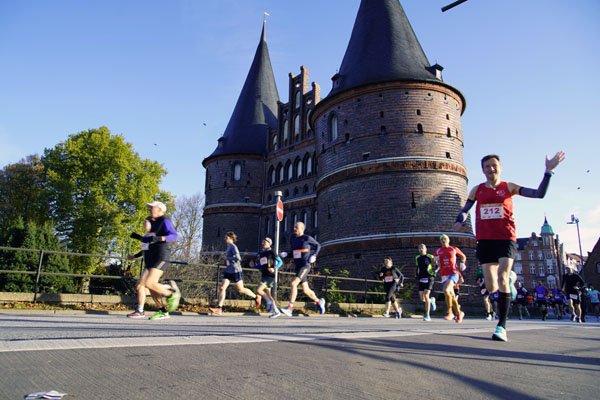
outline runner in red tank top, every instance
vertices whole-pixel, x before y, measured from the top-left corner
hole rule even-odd
[[[466,261],[466,257],[460,249],[449,245],[450,241],[449,237],[444,234],[440,236],[440,240],[442,247],[437,249],[434,254],[435,263],[440,266],[440,271],[445,299],[448,311],[448,313],[444,318],[447,320],[455,319],[457,323],[461,323],[465,312],[461,312],[460,307],[456,298],[454,290],[454,286],[459,282],[459,268],[456,262],[456,258],[459,257],[463,265]],[[454,308],[455,314],[452,313]]]
[[[536,198],[544,198],[550,179],[554,169],[564,160],[565,156],[564,152],[559,152],[551,159],[546,156],[546,169],[542,181],[537,189],[526,188],[511,182],[505,182],[500,180],[501,168],[500,158],[496,155],[489,155],[484,157],[481,162],[483,172],[486,177],[486,182],[475,187],[471,190],[465,205],[457,217],[454,227],[455,232],[465,230],[465,223],[470,209],[477,201],[476,216],[476,223],[477,255],[483,271],[487,290],[491,293],[499,290],[499,302],[498,307],[499,321],[492,339],[507,341],[505,326],[511,298],[516,297],[516,290],[513,286],[517,276],[512,270],[516,249],[516,233],[513,212],[512,196],[518,194],[525,197]]]

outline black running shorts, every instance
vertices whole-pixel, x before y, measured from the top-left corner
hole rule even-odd
[[[499,259],[505,257],[514,259],[517,251],[517,245],[516,241],[508,240],[477,240],[476,254],[480,264],[498,263]]]

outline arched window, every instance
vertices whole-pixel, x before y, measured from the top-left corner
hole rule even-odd
[[[296,213],[294,213],[293,216],[293,220],[294,226],[298,221],[298,217]]]
[[[300,136],[300,118],[298,114],[294,117],[294,133],[296,140],[298,140]]]
[[[291,181],[294,177],[294,167],[290,160],[287,163],[287,177],[288,181]]]
[[[283,165],[281,164],[279,164],[277,172],[279,179],[279,183],[283,183],[285,180]]]
[[[303,222],[305,226],[308,226],[308,214],[305,210],[303,213]]]
[[[241,178],[241,164],[236,162],[234,165],[233,171],[233,175],[234,181],[239,181]]]
[[[277,150],[278,146],[278,138],[277,134],[275,134],[272,136],[271,145],[272,150]]]
[[[271,232],[270,227],[270,217],[266,217],[265,221],[266,229],[266,233],[268,236]]]
[[[329,137],[330,141],[335,141],[338,137],[338,120],[336,115],[332,114],[329,121]]]
[[[303,174],[303,165],[302,160],[298,160],[297,165],[296,172],[297,170],[297,177],[298,179],[302,178]]]
[[[310,119],[312,112],[312,110],[309,110],[306,115],[306,119],[305,126],[306,131],[309,131],[310,129]]]
[[[318,228],[318,211],[316,210],[314,210],[313,215],[313,228]]]
[[[269,179],[270,185],[274,185],[276,182],[276,172],[274,167],[272,165],[269,169],[269,173],[270,181]]]
[[[286,232],[288,231],[288,217],[286,216],[284,216],[283,223],[283,231]]]
[[[295,107],[298,108],[300,107],[301,99],[301,95],[300,91],[297,91],[295,97]]]
[[[417,130],[419,134],[423,134],[424,133],[423,129],[423,125],[419,123],[417,126]]]
[[[288,144],[289,140],[289,124],[287,118],[284,122],[283,131],[283,144],[284,146]]]
[[[306,176],[310,176],[312,173],[312,158],[309,154],[305,161],[306,167]]]

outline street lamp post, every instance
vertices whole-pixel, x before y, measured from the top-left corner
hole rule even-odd
[[[583,257],[581,243],[579,225],[579,219],[574,216],[576,215],[572,214],[571,215],[571,221],[566,223],[569,224],[576,224],[579,246],[581,263],[582,267],[581,274],[582,278],[585,279],[585,275],[583,265],[584,267],[584,262]]]

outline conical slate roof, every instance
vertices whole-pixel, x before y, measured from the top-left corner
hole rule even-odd
[[[267,137],[268,127],[277,128],[277,103],[279,99],[265,36],[265,28],[263,24],[260,41],[247,77],[229,122],[223,135],[219,140],[217,148],[205,161],[210,158],[219,155],[239,153],[246,154],[265,154],[267,150]]]
[[[351,37],[338,74],[333,78],[338,80],[329,95],[344,91],[362,85],[371,83],[402,80],[421,80],[442,82],[436,76],[415,34],[401,5],[398,0],[362,0],[355,22]]]

